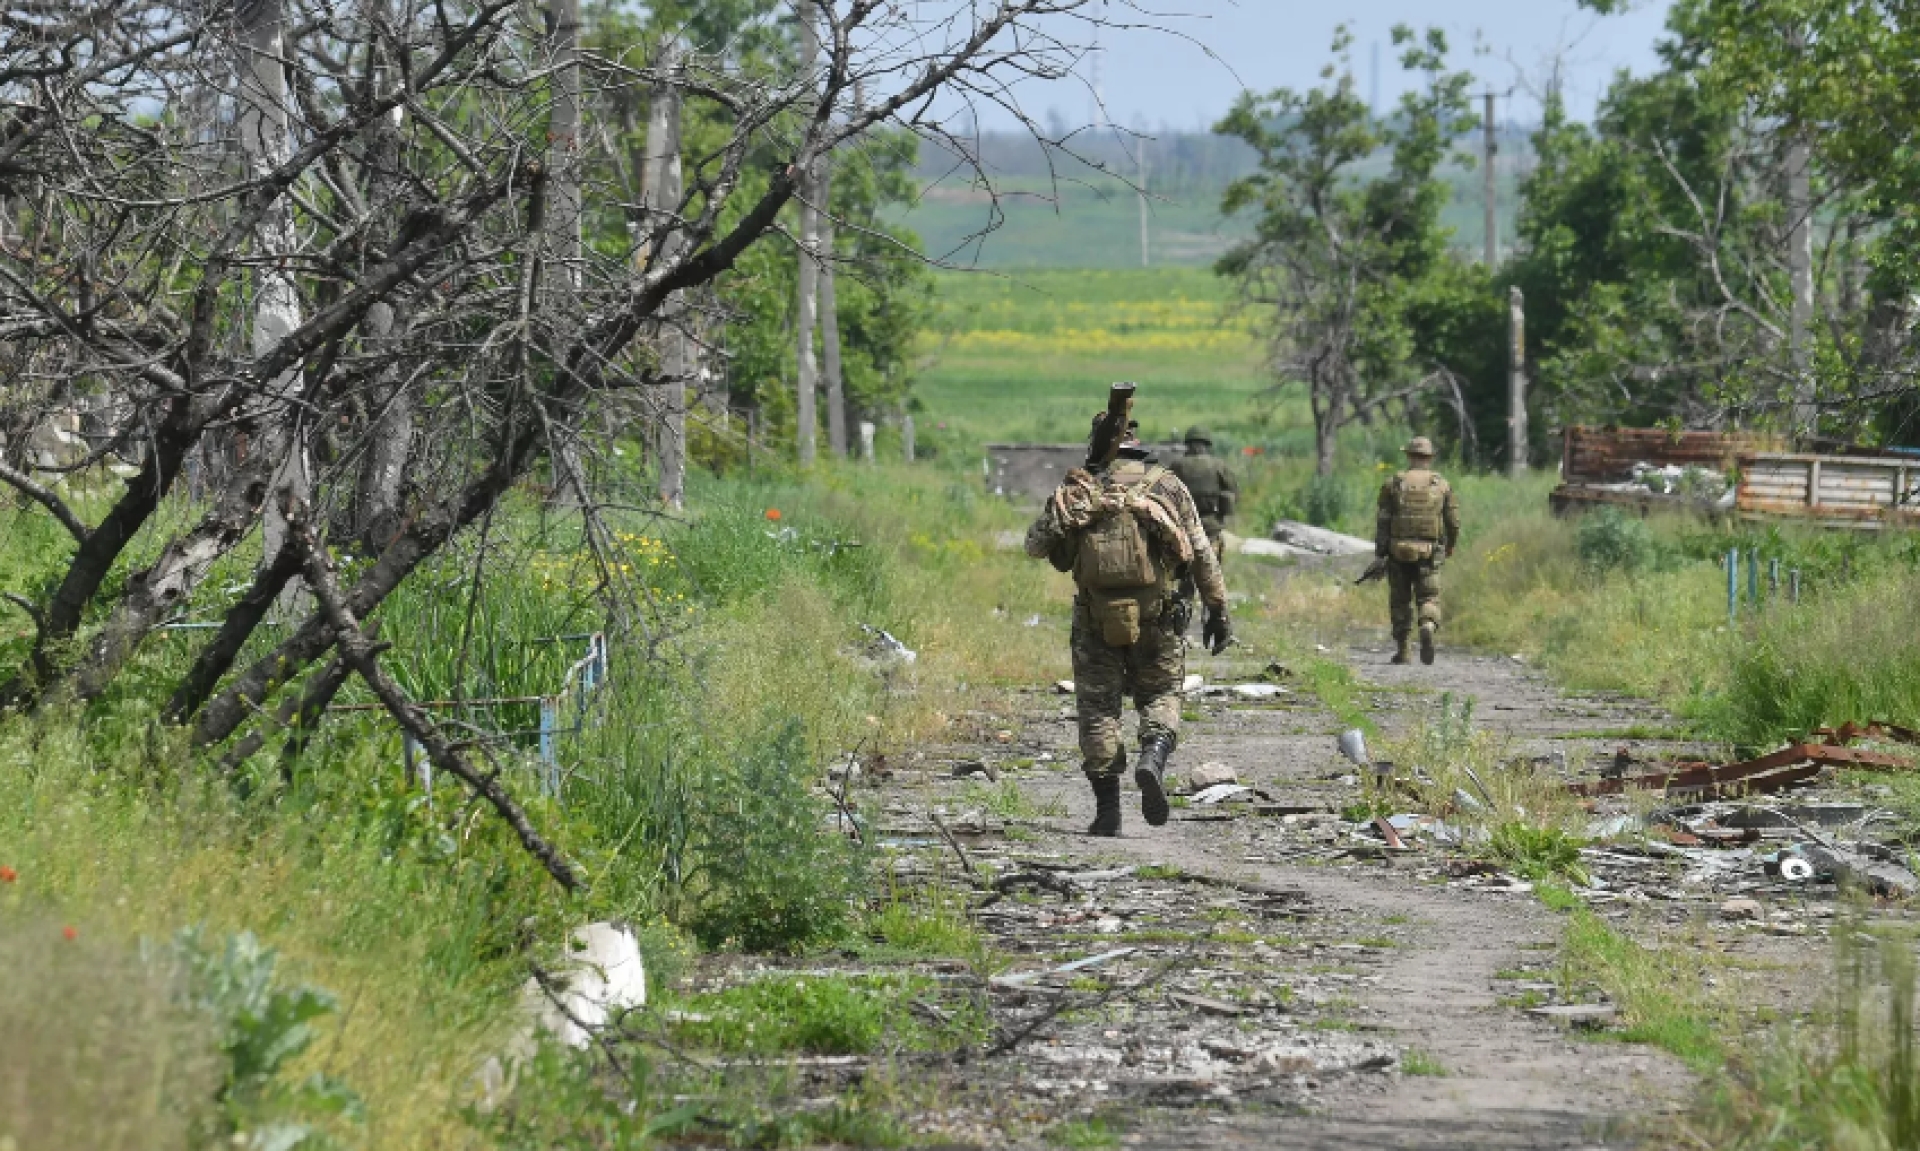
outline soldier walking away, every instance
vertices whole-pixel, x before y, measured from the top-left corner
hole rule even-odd
[[[1224,565],[1222,538],[1225,522],[1234,512],[1238,494],[1238,486],[1232,472],[1224,460],[1211,454],[1212,437],[1204,427],[1194,425],[1185,434],[1185,454],[1168,465],[1189,491],[1217,561]]]
[[[1389,590],[1391,619],[1396,648],[1393,664],[1410,663],[1411,636],[1417,617],[1422,664],[1434,663],[1435,637],[1441,621],[1440,572],[1444,561],[1456,549],[1460,524],[1459,501],[1447,481],[1432,469],[1434,453],[1430,440],[1416,436],[1404,448],[1410,466],[1381,486],[1376,523],[1376,564],[1384,563]]]
[[[1120,791],[1127,758],[1120,727],[1127,694],[1140,712],[1139,749],[1134,771],[1147,824],[1162,826],[1170,814],[1164,786],[1168,758],[1177,745],[1185,668],[1185,632],[1190,604],[1174,593],[1178,581],[1189,572],[1207,609],[1202,639],[1217,656],[1232,640],[1221,571],[1190,493],[1176,475],[1153,460],[1128,430],[1134,384],[1115,384],[1106,411],[1095,417],[1085,467],[1070,470],[1027,533],[1025,552],[1073,575],[1076,585],[1071,644],[1081,752],[1097,805],[1089,835],[1118,836],[1121,826]]]

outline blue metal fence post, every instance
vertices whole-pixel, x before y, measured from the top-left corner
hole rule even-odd
[[[539,747],[540,758],[545,768],[545,786],[548,795],[557,795],[557,753],[555,743],[556,737],[558,702],[557,697],[542,697],[540,702]]]
[[[1780,578],[1780,560],[1776,557],[1768,560],[1768,592],[1769,598],[1777,597],[1779,590]]]
[[[1748,555],[1748,601],[1750,606],[1757,607],[1759,601],[1758,580],[1760,565],[1760,560],[1757,549],[1750,549]]]
[[[1800,602],[1801,588],[1801,571],[1797,568],[1790,570],[1790,601],[1796,605]]]
[[[1730,627],[1737,623],[1738,611],[1738,584],[1739,550],[1735,548],[1728,551],[1726,558],[1728,615]]]

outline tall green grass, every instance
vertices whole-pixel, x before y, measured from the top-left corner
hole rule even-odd
[[[1058,678],[1066,669],[1062,576],[995,545],[995,534],[1023,527],[1022,513],[980,494],[977,478],[937,468],[825,467],[806,482],[695,477],[689,519],[677,524],[623,512],[597,558],[572,528],[517,497],[382,607],[384,661],[413,695],[434,699],[551,694],[580,650],[579,640],[539,641],[601,629],[612,639],[610,674],[580,730],[561,733],[562,794],[542,795],[531,704],[438,711],[508,783],[588,880],[583,895],[564,900],[499,823],[443,780],[430,799],[405,777],[398,734],[376,710],[331,715],[290,775],[281,772],[279,739],[270,739],[232,787],[156,717],[201,634],[154,636],[116,689],[85,712],[0,721],[0,862],[18,877],[0,888],[0,945],[28,924],[65,922],[130,946],[201,925],[216,935],[250,930],[280,953],[288,976],[332,990],[340,1005],[299,1065],[349,1078],[366,1103],[356,1140],[367,1147],[482,1146],[498,1138],[463,1119],[480,1063],[503,1047],[527,958],[558,951],[569,928],[591,917],[639,923],[651,970],[669,976],[690,944],[785,951],[857,941],[877,898],[864,851],[835,829],[825,765],[845,753],[892,754],[909,741],[939,735],[991,685]],[[32,590],[58,570],[59,544],[31,514],[0,508],[0,586]],[[239,551],[196,591],[189,612],[212,617],[246,580],[252,559]],[[911,667],[874,660],[862,624],[888,630],[920,653]],[[99,1075],[62,1098],[69,1113],[118,1080]],[[53,992],[43,966],[22,965],[26,997]],[[4,619],[0,641],[23,652],[15,620]],[[340,702],[367,702],[356,686]]]

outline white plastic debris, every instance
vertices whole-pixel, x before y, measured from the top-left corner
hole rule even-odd
[[[1252,700],[1267,700],[1290,694],[1288,689],[1276,685],[1260,683],[1235,684],[1231,689],[1232,694],[1238,698]]]
[[[1201,691],[1205,685],[1204,677],[1196,674],[1189,674],[1183,679],[1182,688],[1183,694],[1191,694]]]
[[[1371,764],[1366,747],[1363,732],[1358,729],[1349,729],[1338,736],[1338,747],[1343,756],[1356,765],[1365,767]]]
[[[1072,695],[1076,690],[1074,681],[1070,679],[1064,679],[1054,684],[1054,690],[1057,694],[1066,695]]]
[[[1235,783],[1221,783],[1201,790],[1192,796],[1191,801],[1194,805],[1207,806],[1217,804],[1228,798],[1251,791],[1252,787]]]
[[[911,665],[917,661],[917,652],[909,648],[898,639],[885,630],[862,624],[861,628],[871,638],[868,647],[869,654],[878,662]]]
[[[645,1006],[646,984],[644,964],[636,938],[629,928],[602,921],[586,925],[571,934],[569,950],[551,976],[547,988],[531,977],[523,987],[522,995],[533,1024],[569,1047],[584,1048],[591,1042],[591,1032],[605,1025],[620,1012]]]

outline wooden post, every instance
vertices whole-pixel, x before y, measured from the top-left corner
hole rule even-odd
[[[1517,285],[1509,290],[1510,319],[1509,378],[1509,475],[1516,479],[1525,475],[1528,465],[1528,419],[1526,405],[1524,302],[1522,291]]]
[[[797,361],[796,448],[798,465],[805,470],[815,462],[817,425],[816,409],[818,373],[814,344],[817,321],[819,249],[816,166],[811,161],[798,174],[801,253],[798,257],[797,322]],[[799,5],[800,67],[810,90],[820,48],[814,2],[805,0]]]

